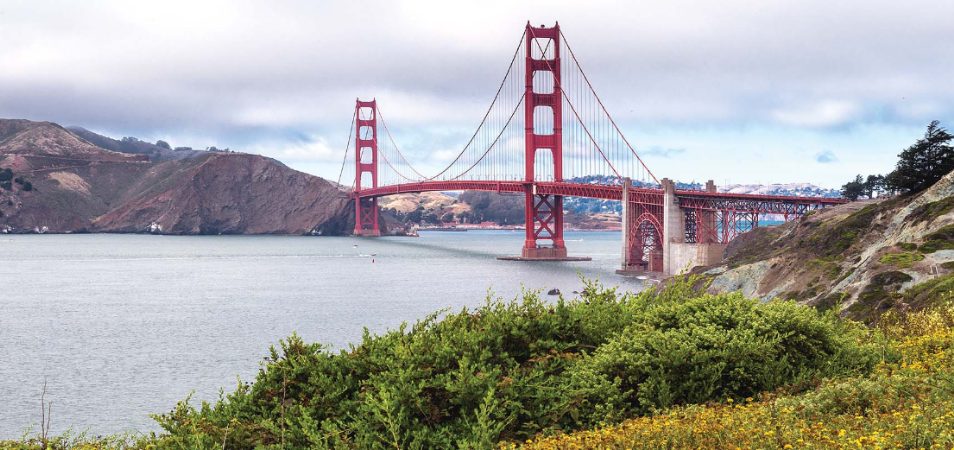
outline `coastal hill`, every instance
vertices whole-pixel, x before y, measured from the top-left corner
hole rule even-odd
[[[119,141],[81,129],[67,129],[55,123],[0,119],[0,232],[152,232],[176,234],[342,234],[352,226],[348,195],[332,182],[291,169],[276,160],[257,155],[184,149],[177,150],[128,138]]]
[[[954,298],[954,171],[926,190],[914,195],[855,202],[810,213],[801,220],[770,228],[760,228],[742,235],[730,244],[723,264],[713,268],[697,268],[694,272],[706,274],[711,280],[710,290],[721,292],[740,290],[750,297],[792,299],[827,310],[832,309],[847,317],[870,322],[886,309],[918,309]]]

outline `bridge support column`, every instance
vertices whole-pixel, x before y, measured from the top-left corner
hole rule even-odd
[[[664,271],[666,275],[675,275],[686,272],[694,267],[718,264],[722,259],[726,245],[718,242],[716,234],[716,212],[700,208],[693,209],[692,220],[696,223],[690,224],[686,222],[686,212],[680,207],[674,184],[669,178],[662,181],[664,193],[663,207],[664,211]],[[717,192],[714,182],[709,180],[706,185],[706,192]],[[695,242],[687,242],[686,237],[690,228],[694,231]]]
[[[380,236],[377,199],[372,197],[362,197],[361,192],[363,187],[377,188],[378,184],[377,147],[376,108],[376,100],[368,101],[357,99],[355,108],[355,165],[356,169],[355,186],[353,194],[355,210],[355,221],[354,236]],[[371,186],[363,186],[361,177],[365,174],[369,174]]]
[[[673,181],[665,177],[661,182],[663,191],[663,250],[663,272],[667,275],[673,275],[681,268],[676,266],[680,262],[678,257],[674,259],[673,244],[680,244],[685,242],[685,216],[683,212],[679,207],[678,200],[675,194],[675,186]]]
[[[524,111],[525,115],[525,218],[526,237],[520,257],[504,257],[500,259],[537,260],[589,260],[590,258],[568,258],[563,233],[563,197],[558,195],[540,194],[536,189],[535,158],[538,152],[551,152],[553,164],[553,182],[563,182],[562,163],[562,91],[558,88],[561,84],[561,39],[559,27],[533,27],[527,23],[525,49],[526,55]],[[534,75],[537,71],[548,73],[552,76],[552,90],[548,92],[538,92],[534,90]],[[536,109],[552,117],[552,132],[534,129]],[[540,57],[534,58],[534,51],[539,51]]]

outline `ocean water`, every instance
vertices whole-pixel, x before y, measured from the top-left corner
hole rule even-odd
[[[541,263],[498,261],[495,256],[519,253],[523,232],[495,231],[423,232],[420,238],[385,238],[254,236],[50,235],[0,235],[0,439],[20,437],[28,428],[39,429],[41,391],[46,381],[46,400],[52,400],[52,429],[56,433],[71,429],[97,434],[158,430],[148,414],[166,412],[191,393],[193,402],[216,399],[220,389],[233,390],[237,379],[252,380],[269,347],[295,331],[308,342],[322,342],[339,350],[360,339],[364,326],[376,333],[422,318],[436,310],[480,306],[489,294],[511,300],[524,289],[559,289],[567,296],[582,287],[581,276],[634,291],[644,288],[640,280],[615,275],[620,253],[620,233],[596,232],[567,232],[570,255],[593,256],[593,262]]]

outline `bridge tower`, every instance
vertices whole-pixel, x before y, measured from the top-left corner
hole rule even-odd
[[[356,172],[354,193],[355,211],[355,221],[354,236],[380,236],[377,198],[360,198],[361,188],[378,188],[378,172],[377,115],[376,100],[364,101],[356,98],[355,162]],[[362,186],[362,177],[365,173],[370,174],[371,186]]]
[[[567,255],[563,232],[563,196],[538,194],[536,188],[535,162],[539,152],[551,151],[553,166],[553,182],[562,182],[562,108],[560,42],[560,32],[558,22],[553,28],[534,27],[528,22],[526,27],[525,104],[525,215],[526,237],[521,256],[526,259],[566,259]],[[538,108],[545,118],[548,114],[552,119],[552,134],[539,134],[535,127],[534,118]],[[547,78],[552,78],[552,82],[537,83],[537,88],[551,87],[550,92],[536,92],[534,80],[537,73]],[[541,245],[539,241],[549,241],[549,246]],[[534,57],[535,52],[539,52],[539,58]]]

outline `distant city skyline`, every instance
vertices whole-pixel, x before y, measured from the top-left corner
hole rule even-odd
[[[931,2],[791,2],[728,1],[715,4],[687,2],[385,2],[166,2],[147,5],[116,1],[69,2],[0,1],[0,117],[50,121],[79,126],[114,137],[135,136],[147,141],[165,140],[175,146],[222,147],[273,157],[299,170],[336,180],[347,139],[354,98],[377,98],[402,149],[425,171],[438,169],[466,143],[493,94],[527,20],[548,26],[558,21],[609,109],[655,175],[688,182],[712,179],[719,185],[809,182],[824,187],[838,187],[858,174],[890,172],[899,152],[919,138],[931,119],[954,128],[954,48],[947,44],[954,33],[954,4]]]

